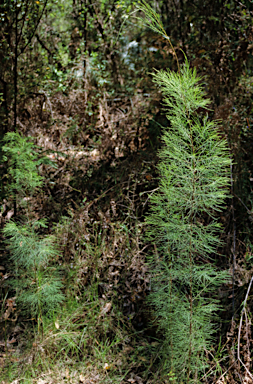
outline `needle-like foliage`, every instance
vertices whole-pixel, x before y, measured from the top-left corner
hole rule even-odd
[[[55,244],[55,240],[53,236],[40,237],[36,231],[41,227],[46,227],[45,221],[30,221],[28,216],[28,224],[19,225],[14,222],[10,222],[5,225],[3,231],[10,254],[10,259],[13,261],[14,269],[11,274],[15,277],[6,283],[16,290],[17,303],[20,309],[26,312],[33,317],[37,317],[39,326],[42,316],[45,315],[50,317],[64,299],[61,289],[63,285],[56,268],[52,266],[52,262],[58,254]],[[3,139],[4,145],[2,149],[4,155],[3,158],[8,164],[8,170],[6,190],[13,195],[16,203],[20,203],[22,198],[26,203],[28,209],[29,207],[28,200],[23,198],[27,195],[32,195],[38,187],[42,187],[43,179],[38,172],[38,168],[40,164],[45,163],[53,165],[47,157],[40,157],[36,151],[36,147],[31,140],[32,138],[23,136],[16,132],[8,132]]]
[[[11,286],[16,289],[17,303],[19,307],[33,317],[37,317],[40,321],[42,315],[51,316],[57,309],[64,300],[64,296],[61,291],[63,285],[57,270],[52,264],[58,253],[55,244],[55,240],[53,236],[48,236],[41,238],[36,232],[39,226],[47,227],[43,221],[39,221],[29,225],[18,225],[14,222],[10,222],[4,227],[3,232],[7,239],[6,241],[15,269],[13,272],[14,278],[11,282]]]
[[[31,142],[30,143],[29,138],[24,137],[17,132],[8,132],[4,137],[3,141],[5,145],[1,148],[4,154],[4,160],[9,162],[8,177],[9,177],[8,188],[10,192],[13,192],[25,194],[26,192],[31,193],[38,187],[42,186],[43,182],[42,177],[38,173],[37,167],[41,164],[41,162],[35,149],[36,146]]]
[[[209,121],[207,113],[204,117],[204,110],[211,101],[204,99],[204,92],[195,70],[190,69],[187,60],[178,73],[163,69],[153,74],[154,80],[160,88],[164,96],[164,102],[170,126],[163,134],[163,146],[160,152],[160,162],[158,167],[160,172],[160,189],[151,196],[151,211],[146,220],[148,225],[148,237],[157,250],[150,259],[150,264],[154,272],[152,290],[150,301],[155,309],[156,320],[162,332],[164,341],[162,347],[164,367],[170,377],[170,381],[176,383],[198,383],[207,366],[206,354],[210,347],[215,329],[214,318],[218,309],[217,288],[228,279],[227,273],[218,270],[213,259],[220,243],[219,236],[220,226],[214,212],[220,211],[228,194],[230,160],[226,142],[219,134],[216,122]],[[144,12],[154,27],[159,21],[144,2]],[[202,109],[202,118],[198,115]],[[163,33],[163,27],[158,32]]]

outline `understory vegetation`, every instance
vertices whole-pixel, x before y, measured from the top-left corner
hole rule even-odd
[[[139,2],[106,0],[92,2],[88,0],[5,0],[0,5],[0,175],[0,383],[5,384],[117,383],[158,384],[229,384],[253,382],[252,295],[253,267],[253,240],[252,233],[253,211],[253,124],[252,109],[253,87],[253,17],[251,1],[147,1]]]

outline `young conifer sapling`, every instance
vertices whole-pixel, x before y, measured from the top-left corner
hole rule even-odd
[[[150,214],[146,217],[148,239],[156,245],[157,252],[151,255],[149,262],[153,270],[152,291],[149,300],[155,310],[157,322],[163,335],[162,358],[164,369],[172,383],[200,383],[202,375],[206,372],[207,366],[206,353],[210,350],[215,327],[214,319],[218,310],[217,289],[228,280],[228,272],[220,271],[215,265],[214,258],[219,242],[220,225],[214,213],[221,211],[228,194],[230,160],[226,141],[220,136],[216,122],[209,119],[208,115],[199,114],[199,110],[204,110],[210,102],[205,96],[195,69],[191,69],[186,58],[184,65],[180,66],[177,73],[170,70],[161,70],[153,73],[154,80],[163,93],[166,112],[170,127],[164,130],[162,138],[163,146],[159,153],[160,161],[158,167],[160,174],[160,189],[151,196]],[[162,25],[159,17],[145,1],[139,9],[145,13],[147,25],[170,41]]]

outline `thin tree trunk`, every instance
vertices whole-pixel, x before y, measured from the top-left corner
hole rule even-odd
[[[18,92],[17,85],[17,80],[18,72],[17,74],[18,56],[18,14],[17,1],[16,1],[15,20],[15,43],[14,62],[14,117],[13,130],[16,131],[17,119],[17,93]]]
[[[14,117],[13,130],[16,131],[17,129],[17,97],[18,89],[17,85],[18,75],[17,69],[18,61],[18,15],[17,0],[16,1],[15,20],[15,44],[14,63]],[[16,217],[17,213],[17,200],[16,191],[14,191],[14,217]]]
[[[88,12],[87,5],[87,0],[83,0],[82,3],[82,10],[84,6],[84,14],[83,31],[84,49],[84,54],[85,55],[87,48],[87,16]],[[86,64],[86,57],[84,56],[83,67],[83,72],[85,76]]]

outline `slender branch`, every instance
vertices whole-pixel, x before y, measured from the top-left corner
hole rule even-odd
[[[179,74],[180,72],[180,67],[179,63],[178,58],[173,45],[171,41],[164,28],[159,16],[146,1],[142,1],[142,4],[137,8],[142,11],[143,11],[147,19],[147,26],[151,28],[152,30],[161,34],[165,39],[169,41],[169,44],[175,56]]]
[[[19,35],[18,40],[18,45],[20,41],[22,36],[23,29],[25,22],[26,16],[28,9],[29,0],[26,1],[26,6],[24,14],[22,17],[22,19],[20,21],[22,20],[23,21],[22,26],[21,26]]]
[[[248,209],[248,208],[239,196],[237,196],[233,191],[232,193],[241,203],[245,208],[248,214],[251,215],[253,214],[253,212]],[[253,219],[250,215],[249,219],[252,221]]]
[[[36,32],[38,26],[40,22],[42,17],[47,4],[48,0],[45,0],[44,6],[40,16],[37,21],[37,23],[29,39],[28,40],[27,44],[25,44],[25,45],[21,50],[19,54],[19,56],[23,53],[29,44],[31,43],[32,39],[34,36]]]
[[[16,131],[17,117],[17,91],[18,93],[17,86],[17,73],[18,55],[18,19],[17,21],[18,14],[17,1],[16,1],[15,20],[15,42],[14,61],[14,127],[13,127],[15,132]]]
[[[84,14],[83,31],[84,49],[84,53],[86,56],[87,45],[87,19],[88,19],[87,15],[88,15],[87,0],[81,1],[82,11],[83,16]],[[83,65],[84,71],[85,74],[86,64],[86,57],[85,55],[84,57]]]
[[[3,86],[3,104],[5,115],[5,117],[2,123],[3,129],[0,133],[0,137],[2,138],[2,134],[3,135],[7,132],[8,122],[8,100],[7,102],[8,96],[8,84],[5,80],[0,77],[0,81],[2,82]]]
[[[15,19],[15,42],[14,63],[14,124],[13,128],[14,132],[16,132],[17,126],[17,95],[18,91],[17,84],[17,78],[18,74],[17,70],[18,60],[18,15],[17,0],[16,0]],[[13,205],[14,211],[14,217],[16,217],[17,213],[17,192],[15,188],[14,193],[14,201]],[[16,162],[14,162],[14,169],[16,169]]]
[[[46,50],[51,57],[53,57],[56,52],[52,52],[45,44],[41,39],[38,33],[36,33],[35,36],[42,47],[42,48]],[[62,68],[62,64],[57,60],[55,60],[56,63],[58,67],[58,69],[61,69]]]

